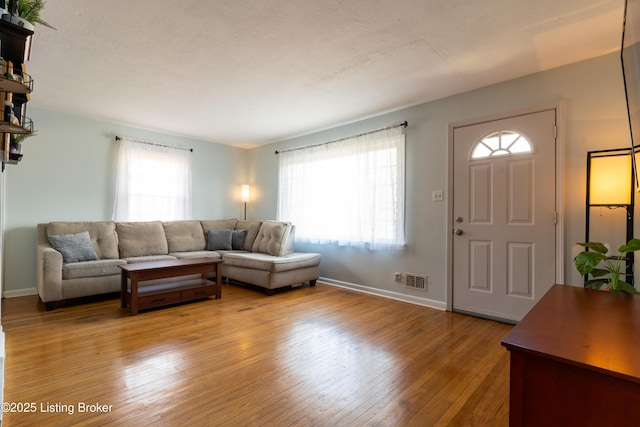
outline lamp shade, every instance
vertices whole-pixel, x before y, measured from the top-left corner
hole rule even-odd
[[[590,160],[589,193],[589,204],[594,205],[610,205],[614,206],[627,205],[631,204],[632,169],[631,154],[623,154],[621,155],[614,155],[592,156]]]
[[[246,185],[246,184],[241,186],[241,198],[242,202],[249,202],[250,196],[250,185]]]

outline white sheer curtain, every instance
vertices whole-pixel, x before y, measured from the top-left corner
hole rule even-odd
[[[119,151],[116,190],[113,219],[117,221],[177,220],[191,219],[192,215],[191,184],[191,154],[188,150],[129,140],[122,138],[119,142]]]
[[[335,243],[342,245],[366,247],[370,249],[401,248],[405,245],[404,223],[405,137],[400,126],[339,141],[311,147],[279,152],[279,184],[277,212],[279,220],[290,221],[296,225],[296,240],[313,243]]]

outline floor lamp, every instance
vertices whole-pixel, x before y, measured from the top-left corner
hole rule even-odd
[[[590,215],[592,207],[622,208],[626,210],[626,243],[633,238],[634,206],[634,176],[632,162],[633,150],[629,149],[619,149],[592,151],[587,153],[587,177],[585,237],[587,242],[589,241],[590,227]],[[633,269],[634,257],[633,253],[628,253],[626,259],[626,281],[633,286],[634,280]]]
[[[247,218],[247,202],[249,201],[250,197],[250,185],[241,185],[241,199],[244,204],[244,220],[248,219]]]

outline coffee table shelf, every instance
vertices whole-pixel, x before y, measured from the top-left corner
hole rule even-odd
[[[131,315],[137,315],[139,310],[216,296],[217,300],[221,298],[221,259],[203,257],[205,258],[183,259],[138,263],[121,265],[121,308],[129,307]],[[157,279],[162,279],[176,277],[177,279],[172,281],[140,286],[140,282]],[[199,273],[202,278],[194,279],[186,279],[180,276],[194,275]],[[212,272],[216,273],[215,283],[207,279],[207,275]]]

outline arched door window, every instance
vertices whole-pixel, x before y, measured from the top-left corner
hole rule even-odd
[[[516,132],[507,130],[503,130],[489,134],[476,143],[471,153],[471,159],[480,159],[490,157],[509,155],[531,153],[533,149],[532,145],[526,137]]]

